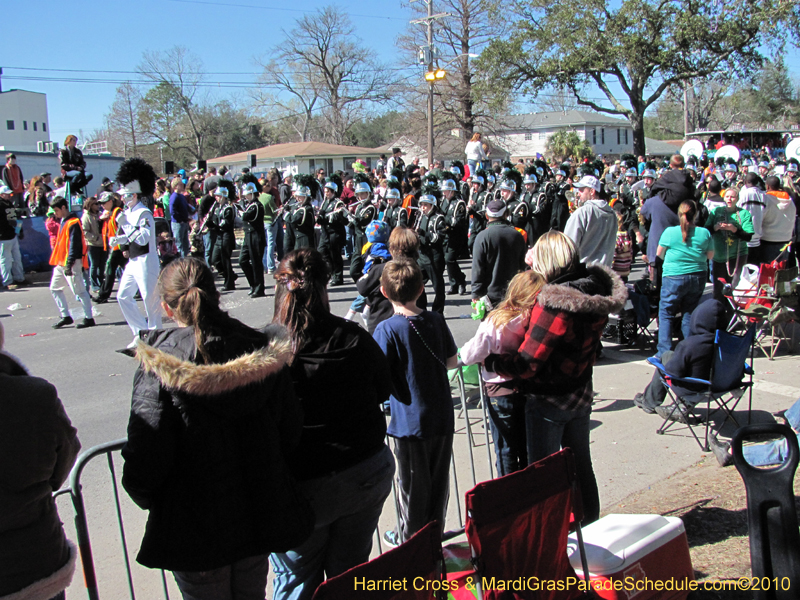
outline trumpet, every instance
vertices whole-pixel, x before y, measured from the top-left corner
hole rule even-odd
[[[419,207],[415,207],[411,206],[413,207],[409,207],[410,211],[407,227],[417,233],[421,232],[420,231],[421,219],[423,215]]]

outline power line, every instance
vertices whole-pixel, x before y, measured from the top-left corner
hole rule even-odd
[[[305,14],[317,14],[317,11],[307,11],[300,9],[280,8],[241,4],[226,3],[222,3],[203,0],[167,0],[171,2],[190,4],[208,5],[217,7],[252,8],[250,9],[268,10],[288,12],[295,12]],[[405,19],[396,17],[372,15],[355,14],[348,13],[348,16],[362,18],[368,18],[386,20],[392,20],[405,21]]]

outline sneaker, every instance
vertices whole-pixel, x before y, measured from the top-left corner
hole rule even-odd
[[[73,318],[70,316],[65,316],[67,317],[62,317],[59,321],[52,326],[53,329],[59,329],[63,327],[74,323]]]
[[[662,405],[655,408],[655,412],[661,417],[666,420],[669,420],[685,424],[695,425],[699,423],[699,419],[692,415],[688,415],[688,421],[687,416],[684,411],[688,412],[686,408],[672,404],[667,406]]]
[[[94,318],[84,318],[82,322],[76,325],[76,329],[80,329],[97,326],[95,321]]]
[[[384,542],[390,546],[395,547],[399,546],[401,544],[399,536],[395,530],[388,530],[384,532],[383,538]]]
[[[730,442],[720,442],[714,434],[709,434],[709,445],[717,460],[721,467],[725,467],[733,464],[733,457],[730,451]]]
[[[633,401],[635,405],[647,414],[655,414],[656,410],[644,404],[644,393],[637,393],[634,398]]]

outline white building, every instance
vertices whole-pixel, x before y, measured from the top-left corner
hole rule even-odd
[[[38,151],[38,142],[46,142],[50,140],[49,134],[50,128],[47,107],[47,94],[22,90],[13,89],[5,92],[0,92],[0,149],[18,151]]]
[[[576,110],[562,112],[548,112],[514,115],[505,118],[503,124],[495,128],[494,132],[486,136],[494,143],[508,150],[513,161],[520,158],[535,158],[537,154],[545,155],[547,139],[555,132],[565,130],[575,131],[580,138],[587,140],[591,145],[595,154],[610,155],[619,155],[633,152],[633,132],[630,123],[626,120],[613,118],[599,113]]]

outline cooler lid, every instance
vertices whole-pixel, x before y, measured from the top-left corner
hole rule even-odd
[[[682,520],[676,517],[665,517],[657,515],[610,514],[582,529],[589,570],[593,574],[599,575],[616,573],[634,563],[683,533],[685,529]],[[572,533],[569,537],[567,549],[571,564],[576,571],[582,573],[582,568],[576,534]]]

